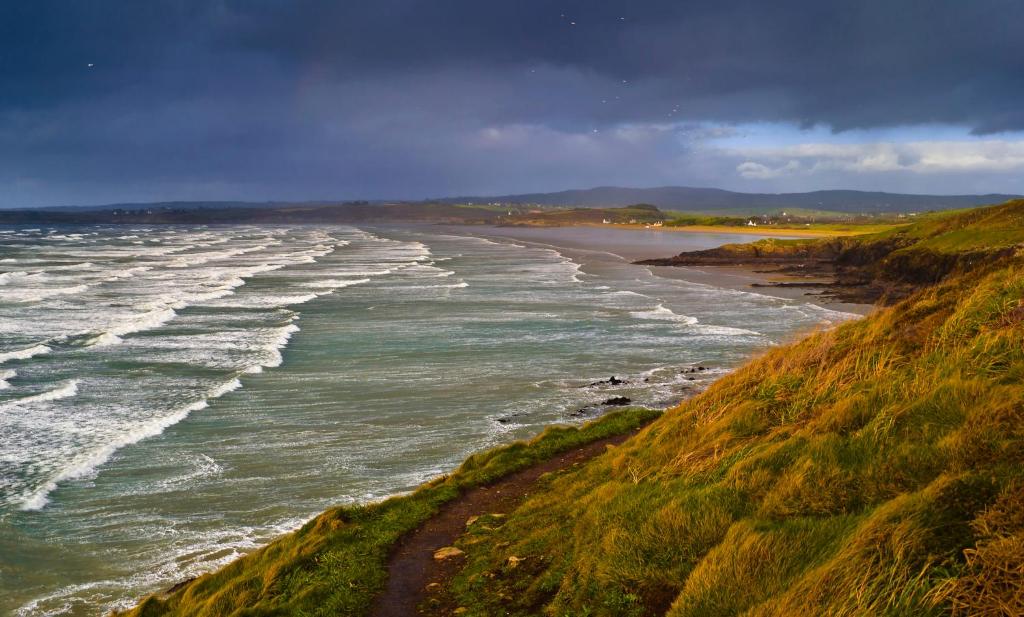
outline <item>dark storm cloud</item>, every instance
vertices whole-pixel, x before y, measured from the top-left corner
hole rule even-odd
[[[629,120],[676,105],[694,115],[719,120],[791,120],[846,128],[921,122],[964,122],[982,131],[1024,128],[1024,112],[1018,103],[1024,91],[1024,4],[1016,0],[877,0],[832,2],[743,0],[624,2],[525,0],[498,3],[471,0],[328,3],[303,0],[296,2],[237,3],[226,7],[221,25],[227,42],[297,66],[317,65],[340,75],[416,72],[449,67],[512,72],[540,64],[573,69],[628,86],[608,93],[628,93],[630,83],[656,99],[649,105],[618,110],[614,120]]]
[[[1024,3],[1017,0],[781,1],[557,1],[383,0],[367,2],[256,0],[116,2],[63,2],[36,0],[0,4],[0,203],[91,201],[122,198],[415,196],[448,192],[531,190],[615,179],[632,185],[672,178],[702,183],[700,164],[686,160],[689,130],[657,128],[675,122],[826,124],[836,130],[930,123],[963,125],[980,134],[1024,129],[1024,36]]]

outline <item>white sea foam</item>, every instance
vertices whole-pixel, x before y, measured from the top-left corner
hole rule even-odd
[[[0,390],[8,389],[10,386],[9,380],[16,376],[16,371],[11,369],[8,369],[0,371]]]
[[[642,297],[644,298],[649,297],[641,293],[636,292],[628,290],[619,290],[610,292],[606,295],[613,296],[627,296]],[[599,289],[607,289],[609,288],[606,286],[596,288]]]
[[[693,329],[697,332],[701,334],[725,336],[761,336],[760,333],[752,330],[734,327],[702,324],[696,324]]]
[[[12,281],[23,278],[29,275],[29,272],[25,271],[12,271],[8,272],[0,273],[0,285],[9,285]]]
[[[689,324],[695,324],[699,321],[694,317],[677,314],[662,304],[658,304],[655,308],[643,311],[633,311],[629,314],[638,319],[662,321],[671,321]]]
[[[370,270],[364,270],[357,269],[353,270],[332,270],[331,274],[342,276],[353,276],[357,277],[374,276],[380,276],[392,273],[392,269]]]
[[[223,302],[201,303],[207,306],[221,308],[250,308],[250,309],[283,307],[293,305],[303,304],[316,298],[322,294],[313,293],[308,294],[286,295],[248,295],[244,297],[235,297],[229,300]]]
[[[390,287],[390,289],[453,289],[470,287],[467,282],[464,281],[459,283],[451,284],[423,285],[403,285]]]
[[[49,353],[53,350],[45,344],[38,344],[31,347],[8,352],[0,353],[0,364],[12,360],[18,360],[27,359],[32,357]]]
[[[90,346],[106,346],[122,342],[121,337],[130,334],[150,330],[163,325],[174,318],[178,314],[171,308],[155,309],[127,320],[99,335],[90,342]]]
[[[104,463],[119,449],[160,434],[167,428],[181,421],[194,411],[199,411],[209,406],[207,400],[203,399],[179,408],[167,415],[151,419],[127,432],[113,437],[99,447],[75,457],[70,464],[62,468],[39,488],[24,497],[19,508],[25,511],[41,510],[48,502],[48,496],[62,482],[87,476]]]
[[[91,268],[95,265],[91,262],[80,262],[78,263],[66,264],[51,266],[45,266],[44,270],[48,272],[49,271],[75,270],[79,270]]]
[[[24,496],[20,503],[20,509],[28,511],[42,509],[48,502],[49,495],[56,489],[61,482],[85,477],[107,461],[117,450],[140,441],[160,434],[169,427],[185,419],[190,413],[207,408],[211,399],[216,399],[243,386],[238,378],[232,379],[209,390],[205,397],[197,401],[179,407],[168,414],[154,418],[104,441],[102,445],[73,458],[71,463],[61,468],[39,487]],[[63,398],[74,395],[77,391],[77,380],[71,380],[60,388],[49,392],[17,400],[9,404],[14,405]]]
[[[154,268],[147,266],[138,266],[119,270],[116,270],[105,273],[104,281],[109,282],[134,277],[139,274],[152,270]]]
[[[72,397],[78,393],[78,380],[72,379],[65,382],[56,388],[41,393],[20,398],[5,402],[0,409],[7,410],[16,407],[22,407],[26,405],[42,402],[54,401]]]
[[[212,389],[209,394],[209,398],[218,398],[228,393],[236,390],[242,387],[242,383],[237,377]]]
[[[244,372],[249,373],[260,373],[265,368],[271,368],[279,366],[283,363],[283,357],[280,350],[286,346],[294,333],[301,329],[295,324],[290,324],[281,328],[273,329],[268,331],[269,337],[260,349],[261,358],[259,362],[246,368]]]
[[[362,284],[370,281],[370,278],[362,278],[358,279],[326,279],[308,282],[303,285],[304,287],[320,289],[335,289]]]
[[[175,543],[166,559],[138,568],[129,576],[64,586],[54,591],[32,599],[16,610],[17,617],[53,617],[81,612],[88,613],[98,611],[104,615],[116,610],[127,611],[137,603],[137,596],[167,587],[169,581],[190,579],[222,567],[251,551],[264,546],[267,542],[299,528],[310,520],[310,516],[279,519],[260,526],[243,525],[203,532],[192,531],[188,541],[181,544]],[[221,467],[210,457],[201,455],[205,461],[198,463],[199,474],[211,475],[221,472]],[[119,599],[111,601],[110,591],[115,592]]]
[[[0,302],[23,303],[27,303],[36,302],[53,297],[67,295],[79,294],[90,289],[89,285],[82,284],[69,287],[59,288],[39,288],[27,290],[19,290],[17,291],[9,290],[0,295]]]

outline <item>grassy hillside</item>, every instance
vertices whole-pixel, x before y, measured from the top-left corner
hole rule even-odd
[[[438,615],[458,606],[465,615],[635,616],[820,615],[1024,615],[1024,243],[1024,201],[930,219],[906,229],[866,238],[778,244],[780,253],[818,254],[857,261],[880,276],[903,277],[908,261],[931,273],[909,297],[868,317],[770,351],[650,424],[637,436],[586,465],[542,482],[527,501],[501,521],[471,526],[458,543],[469,560],[443,593]],[[620,414],[577,433],[555,433],[531,445],[471,459],[457,472],[406,497],[368,506],[328,511],[298,532],[162,598],[148,598],[131,615],[363,615],[381,582],[388,547],[468,483],[478,483],[523,463],[518,453],[550,451],[551,444],[635,425],[638,417]]]
[[[469,457],[456,472],[427,484],[411,494],[368,505],[333,508],[320,515],[301,528],[211,574],[176,586],[172,593],[153,595],[123,615],[146,617],[172,615],[184,617],[299,615],[364,615],[375,595],[384,587],[387,553],[400,536],[418,526],[445,504],[469,488],[488,484],[496,479],[565,451],[609,436],[627,433],[659,416],[659,411],[632,408],[610,413],[582,427],[552,427],[530,442],[519,442]]]
[[[775,350],[715,384],[709,391],[673,410],[615,452],[558,481],[523,505],[497,530],[471,534],[461,543],[471,559],[450,590],[454,604],[469,607],[468,615],[860,615],[1024,614],[1024,248],[999,260],[960,272],[873,316]],[[944,251],[981,246],[963,233],[966,228],[987,232],[1000,249],[1021,236],[1020,203],[928,223],[911,233]]]
[[[749,265],[778,267],[788,274],[835,275],[837,287],[846,289],[840,296],[850,300],[891,302],[905,297],[922,285],[932,284],[952,274],[978,268],[983,263],[997,262],[1011,254],[1016,246],[1024,242],[1024,200],[1016,200],[997,206],[923,216],[913,224],[855,237],[836,237],[813,240],[788,240],[768,239],[746,244],[731,244],[708,250],[685,253],[670,258],[643,260],[642,264],[677,266],[712,265]]]

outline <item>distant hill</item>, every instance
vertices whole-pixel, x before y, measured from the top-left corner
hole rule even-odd
[[[0,224],[25,223],[179,222],[359,222],[399,220],[490,223],[505,217],[546,219],[555,216],[534,216],[539,208],[560,207],[577,211],[559,216],[588,220],[595,217],[578,210],[584,208],[620,208],[648,203],[662,210],[725,216],[746,216],[786,212],[799,216],[825,216],[832,214],[906,213],[968,208],[1005,202],[1020,196],[997,194],[973,195],[922,195],[844,190],[831,190],[802,193],[743,193],[711,188],[675,187],[640,188],[599,187],[590,189],[498,196],[453,197],[420,201],[317,201],[301,202],[185,201],[10,209],[0,211]]]
[[[501,213],[493,209],[460,206],[443,203],[384,203],[372,204],[364,202],[284,204],[229,202],[176,202],[152,204],[124,204],[91,208],[70,208],[39,210],[0,210],[0,225],[29,224],[212,224],[251,223],[262,224],[297,223],[366,223],[399,221],[437,223],[481,224],[498,222]]]
[[[845,190],[828,190],[803,193],[739,193],[720,189],[670,186],[653,188],[602,187],[554,192],[497,196],[457,197],[436,200],[448,203],[505,203],[591,207],[616,207],[639,203],[652,204],[662,209],[704,213],[759,214],[789,208],[806,210],[851,213],[900,212],[957,209],[1004,202],[1019,196],[997,194],[975,195],[923,195]]]

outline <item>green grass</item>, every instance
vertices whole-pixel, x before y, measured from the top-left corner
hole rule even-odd
[[[339,507],[326,511],[299,529],[215,572],[203,576],[171,594],[150,596],[123,616],[148,617],[169,615],[194,617],[294,615],[365,615],[374,597],[385,585],[387,553],[399,538],[437,512],[438,508],[469,488],[487,484],[513,472],[548,459],[561,452],[613,435],[624,434],[656,418],[660,412],[632,407],[611,413],[581,427],[551,427],[529,442],[518,442],[469,457],[455,472],[427,484],[410,494],[367,505]]]
[[[1024,249],[993,262],[981,261],[874,315],[769,352],[663,416],[614,453],[552,480],[494,529],[473,529],[459,542],[469,561],[448,590],[455,604],[469,608],[467,615],[637,616],[667,613],[670,617],[792,615],[1024,615]],[[909,231],[930,250],[970,251],[1023,241],[1019,203],[929,219]],[[965,228],[992,239],[994,246],[961,235]],[[510,569],[509,556],[523,560]]]
[[[676,214],[669,220],[665,221],[665,226],[673,227],[690,226],[742,226],[746,225],[749,219],[747,218],[723,216],[715,216],[691,214]]]
[[[671,218],[663,223],[668,227],[710,226],[717,227],[747,227],[750,220],[756,221],[759,227],[766,230],[775,229],[788,229],[819,232],[835,232],[846,235],[859,234],[875,234],[900,228],[911,224],[897,219],[881,222],[875,219],[843,220],[839,219],[827,220],[821,222],[810,221],[802,217],[793,218],[789,220],[775,219],[770,223],[765,223],[761,217],[748,217],[718,216],[682,213],[672,213]]]

